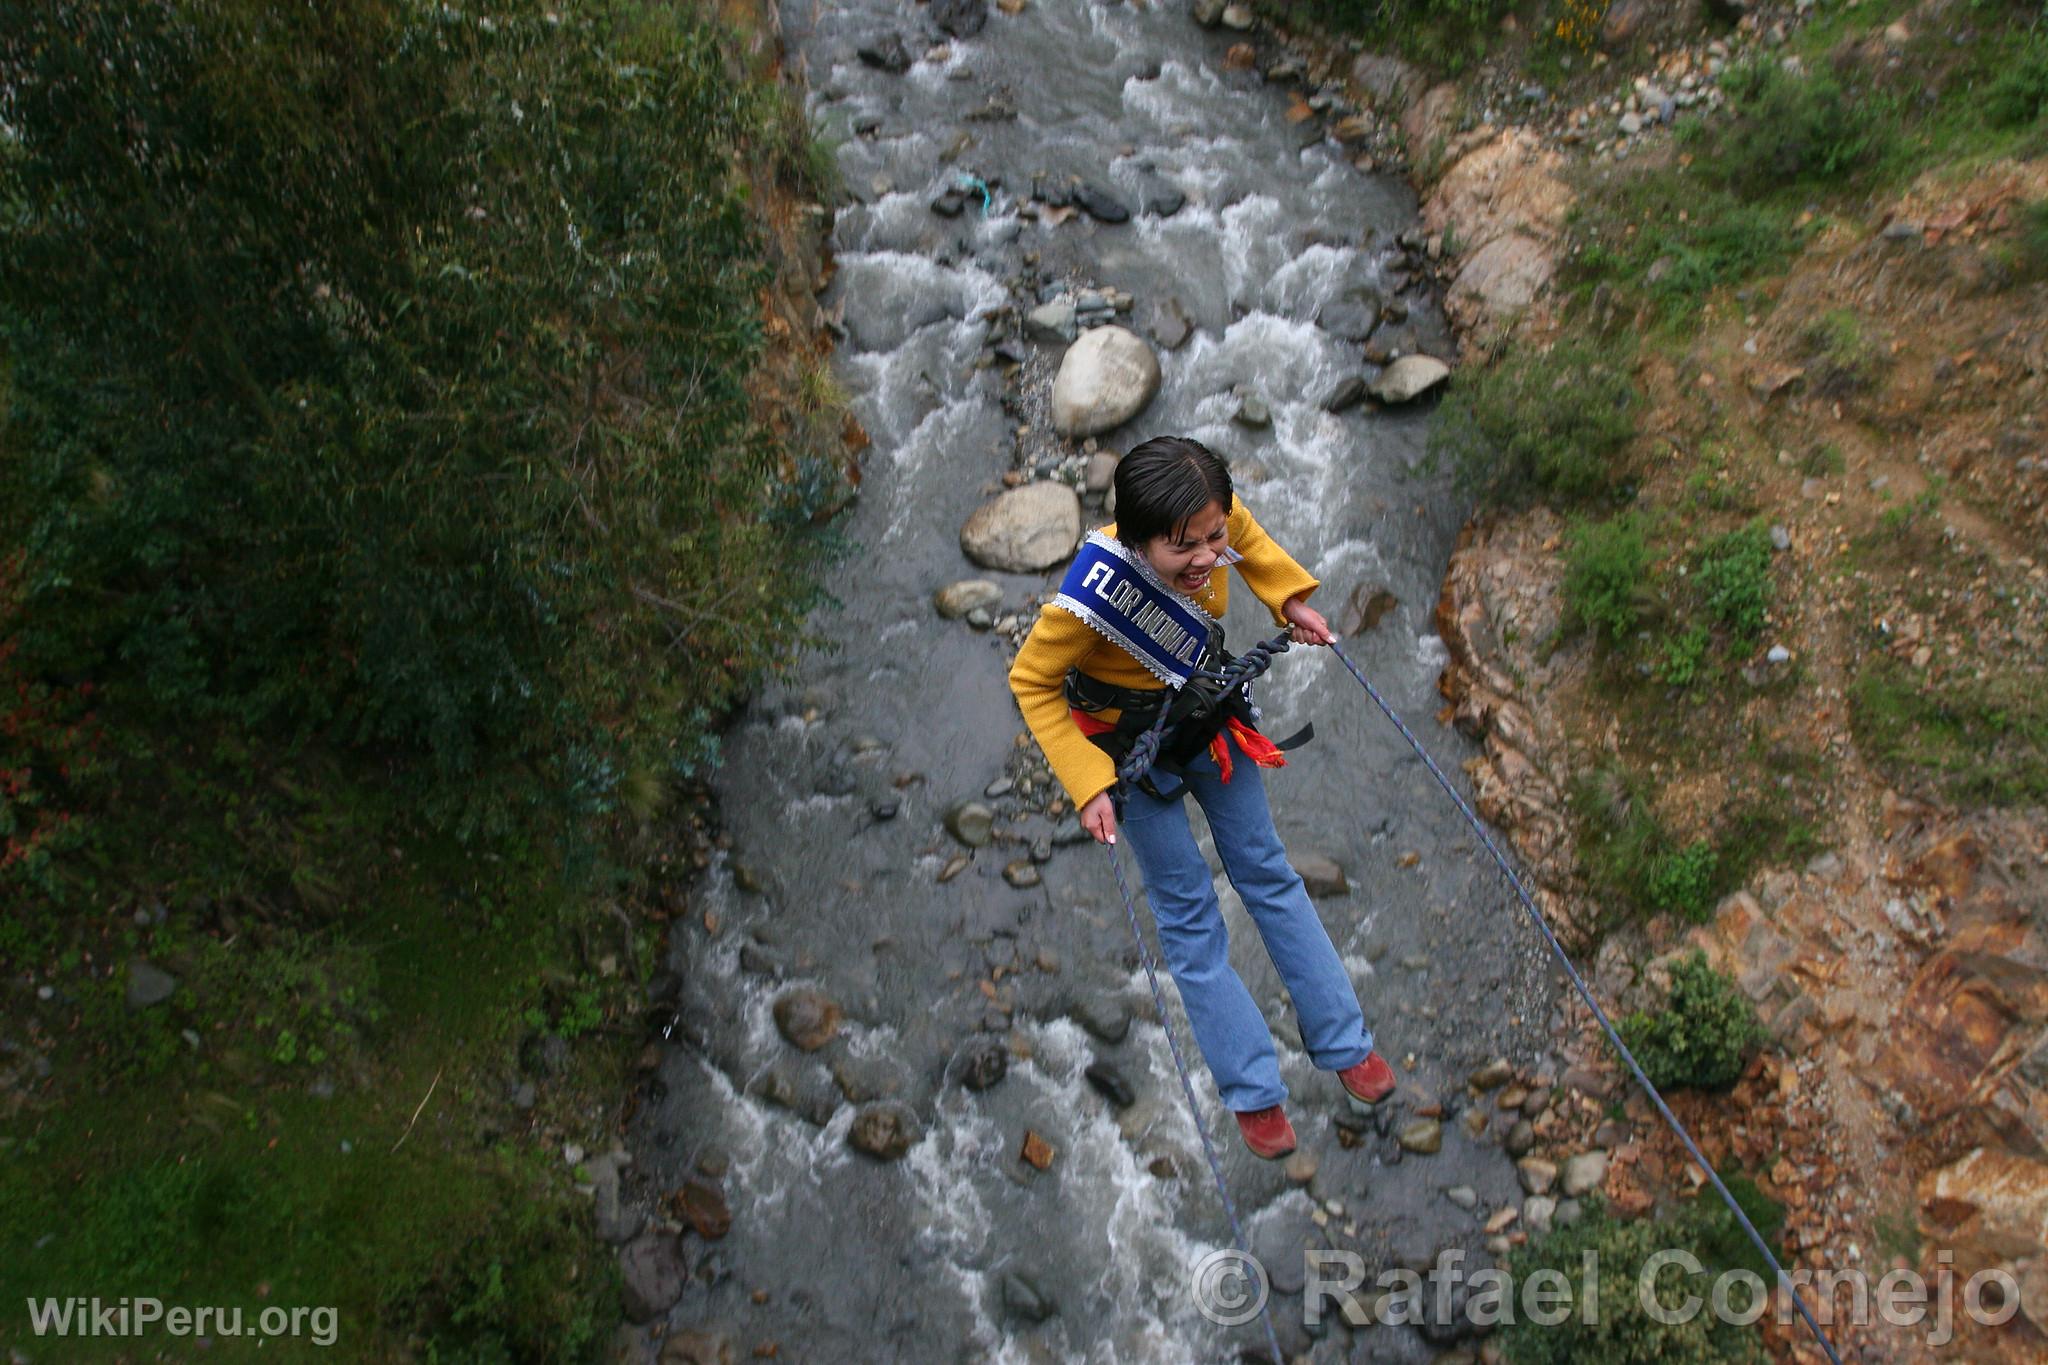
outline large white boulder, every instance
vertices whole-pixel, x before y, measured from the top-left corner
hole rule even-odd
[[[1054,428],[1061,436],[1079,439],[1109,431],[1134,418],[1154,397],[1161,383],[1160,366],[1149,345],[1130,330],[1112,324],[1086,332],[1067,349],[1054,382],[1052,396]]]
[[[1442,361],[1426,355],[1411,355],[1401,357],[1388,366],[1371,387],[1372,395],[1382,402],[1392,404],[1411,401],[1442,382],[1450,373],[1449,367]]]
[[[1073,553],[1082,535],[1081,504],[1074,490],[1061,482],[1040,481],[1009,490],[975,510],[960,529],[961,550],[976,563],[992,570],[1021,573],[1038,572],[1062,562]]]

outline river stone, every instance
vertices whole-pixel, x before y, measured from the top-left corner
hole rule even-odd
[[[1527,1156],[1517,1162],[1518,1180],[1527,1194],[1540,1196],[1548,1194],[1557,1179],[1558,1169],[1554,1163],[1539,1157]]]
[[[1563,1193],[1568,1197],[1577,1198],[1598,1190],[1604,1182],[1609,1158],[1605,1151],[1592,1151],[1572,1157],[1565,1165],[1562,1182]]]
[[[1007,884],[1016,889],[1029,889],[1039,886],[1042,881],[1042,875],[1029,856],[1012,860],[1003,867],[1003,875]]]
[[[1027,335],[1035,340],[1052,343],[1071,343],[1078,334],[1075,305],[1070,300],[1060,299],[1037,306],[1026,312],[1025,323]]]
[[[1074,1004],[1071,1015],[1091,1035],[1104,1042],[1112,1044],[1121,1043],[1128,1034],[1132,1018],[1130,1010],[1122,1000],[1114,997],[1090,997]]]
[[[1371,301],[1352,298],[1338,298],[1324,305],[1318,312],[1317,323],[1321,329],[1342,340],[1362,342],[1370,337],[1380,318],[1380,308]]]
[[[1444,381],[1450,373],[1449,367],[1441,360],[1425,355],[1408,355],[1395,360],[1381,375],[1372,387],[1373,396],[1386,403],[1403,403],[1411,401]]]
[[[1271,426],[1271,415],[1269,407],[1266,402],[1255,394],[1243,394],[1233,419],[1241,425],[1254,429],[1263,429]]]
[[[1127,1108],[1134,1102],[1135,1096],[1131,1087],[1118,1070],[1108,1063],[1099,1061],[1092,1064],[1083,1073],[1089,1085],[1119,1110]]]
[[[868,1106],[857,1113],[848,1131],[848,1143],[858,1150],[885,1161],[900,1159],[920,1137],[919,1126],[914,1114],[907,1106],[895,1101],[885,1101]]]
[[[1228,0],[1195,0],[1192,11],[1195,22],[1203,28],[1214,28],[1220,23]]]
[[[1251,1251],[1267,1271],[1272,1291],[1282,1294],[1299,1294],[1304,1287],[1306,1268],[1305,1250],[1317,1239],[1318,1231],[1310,1212],[1289,1208],[1262,1220],[1251,1237]]]
[[[863,1058],[843,1056],[833,1062],[831,1069],[832,1079],[847,1102],[858,1105],[903,1094],[908,1087],[910,1078],[902,1064],[882,1056]]]
[[[1504,1057],[1497,1057],[1471,1073],[1467,1080],[1473,1088],[1482,1091],[1497,1090],[1512,1079],[1513,1071],[1511,1063]]]
[[[979,801],[968,799],[955,804],[944,815],[944,822],[949,832],[961,843],[970,848],[979,848],[991,842],[994,812]]]
[[[1011,1316],[1024,1322],[1041,1323],[1057,1312],[1055,1302],[1046,1295],[1028,1277],[1016,1272],[1007,1272],[1002,1279],[1002,1300],[1005,1311]]]
[[[988,15],[986,0],[932,0],[928,12],[930,19],[943,31],[955,38],[968,38],[979,34],[986,25]]]
[[[1120,457],[1108,451],[1099,451],[1089,457],[1084,471],[1083,486],[1087,492],[1099,494],[1106,492],[1112,487],[1116,468]]]
[[[1053,424],[1059,435],[1079,439],[1109,431],[1138,415],[1157,393],[1161,380],[1160,366],[1147,343],[1124,327],[1109,324],[1086,333],[1066,351],[1053,384]],[[1050,566],[1057,559],[1018,570],[1027,572]],[[1036,485],[1028,485],[1011,493],[1024,493]],[[1071,542],[1058,558],[1072,550]],[[1074,517],[1078,529],[1078,507]]]
[[[1170,297],[1147,304],[1145,326],[1155,341],[1168,351],[1174,351],[1184,344],[1191,332],[1191,324],[1182,306],[1177,299]]]
[[[664,1339],[658,1365],[734,1365],[733,1349],[729,1338],[722,1332],[703,1330],[688,1330],[670,1334]],[[636,1355],[618,1357],[622,1359],[641,1359]]]
[[[1149,215],[1161,218],[1170,218],[1180,211],[1186,205],[1186,195],[1182,192],[1171,187],[1149,193],[1143,201],[1143,209]]]
[[[1440,1151],[1442,1138],[1442,1126],[1439,1120],[1430,1118],[1415,1119],[1401,1128],[1397,1136],[1398,1143],[1405,1150],[1416,1154],[1431,1155]]]
[[[1449,1188],[1445,1191],[1446,1198],[1458,1207],[1470,1211],[1477,1207],[1477,1192],[1470,1186],[1457,1186]]]
[[[681,1217],[705,1240],[719,1240],[731,1230],[732,1214],[722,1190],[716,1182],[702,1177],[692,1177],[686,1181],[673,1198],[674,1207]]]
[[[1070,557],[1081,537],[1081,508],[1077,493],[1063,482],[1039,481],[1009,490],[972,512],[958,535],[962,549],[970,560],[986,568],[1015,573],[1035,573],[1052,567]],[[1088,344],[1087,336],[1069,350],[1069,355]],[[1153,383],[1156,388],[1158,370],[1153,361]]]
[[[641,1210],[622,1204],[620,1194],[619,1155],[606,1155],[590,1162],[594,1223],[599,1237],[609,1245],[619,1246],[633,1239],[644,1227],[645,1217]]]
[[[645,1324],[662,1315],[681,1298],[687,1271],[677,1237],[672,1233],[652,1230],[628,1243],[619,1254],[623,1307],[627,1318],[637,1324]]]
[[[1075,203],[1097,220],[1107,224],[1120,224],[1129,220],[1130,210],[1120,199],[1107,189],[1089,182],[1083,182],[1075,187],[1072,196]]]
[[[1346,894],[1349,890],[1347,878],[1340,866],[1325,855],[1308,851],[1289,854],[1290,863],[1302,878],[1309,896],[1317,899]]]
[[[901,75],[909,69],[913,60],[902,37],[895,33],[881,34],[856,48],[856,55],[862,63],[890,74]]]
[[[774,1001],[773,1014],[777,1029],[787,1041],[802,1051],[815,1051],[836,1036],[842,1015],[838,1004],[820,991],[809,988],[796,988],[785,993]]]
[[[143,1010],[167,1000],[177,989],[178,982],[174,976],[146,960],[137,959],[130,961],[126,991],[126,1005],[131,1010]]]
[[[1551,1229],[1558,1201],[1547,1196],[1535,1196],[1526,1200],[1522,1207],[1522,1223],[1532,1233],[1540,1236],[1548,1233]]]
[[[1253,26],[1254,18],[1250,5],[1243,3],[1228,3],[1222,11],[1221,20],[1223,26],[1235,31],[1247,31]]]
[[[1503,1145],[1505,1151],[1512,1158],[1524,1157],[1535,1146],[1536,1136],[1533,1126],[1526,1118],[1515,1123],[1504,1140]]]
[[[950,1074],[967,1089],[978,1092],[990,1089],[1006,1077],[1009,1060],[1008,1050],[1001,1040],[986,1034],[978,1034],[969,1038],[956,1050],[948,1069]]]
[[[977,607],[987,609],[999,604],[1002,598],[1002,590],[1000,586],[987,579],[965,579],[953,583],[937,591],[933,598],[934,607],[942,617],[952,620],[960,619]]]
[[[1362,376],[1352,375],[1340,380],[1320,403],[1323,410],[1331,413],[1339,413],[1354,407],[1366,396],[1368,387]]]
[[[1398,606],[1398,600],[1390,590],[1383,586],[1371,584],[1358,584],[1330,623],[1338,635],[1346,637],[1356,636],[1374,629],[1384,617]]]

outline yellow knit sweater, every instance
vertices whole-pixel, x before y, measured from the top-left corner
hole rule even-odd
[[[1009,683],[1030,730],[1077,809],[1116,782],[1115,764],[1074,724],[1062,689],[1070,667],[1102,681],[1127,688],[1160,689],[1161,683],[1126,652],[1069,612],[1048,602],[1022,646],[1009,673]],[[1243,557],[1234,566],[1279,624],[1286,624],[1280,608],[1291,598],[1309,596],[1320,584],[1269,537],[1239,499],[1233,497],[1226,532],[1227,544]],[[1216,571],[1194,601],[1212,616],[1221,620],[1228,601],[1228,576]],[[1117,711],[1100,712],[1102,720],[1114,722]],[[1115,524],[1102,529],[1114,537]]]

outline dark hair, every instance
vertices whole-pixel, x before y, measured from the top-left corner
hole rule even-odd
[[[1228,514],[1233,499],[1232,482],[1225,462],[1198,441],[1181,436],[1161,436],[1145,441],[1129,451],[1116,465],[1113,482],[1118,539],[1136,549],[1162,534],[1179,534],[1190,518],[1214,501]]]

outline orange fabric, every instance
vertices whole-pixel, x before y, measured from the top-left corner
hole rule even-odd
[[[1286,765],[1285,755],[1263,734],[1234,716],[1226,717],[1226,730],[1218,732],[1210,742],[1210,753],[1217,763],[1221,782],[1227,784],[1231,779],[1234,766],[1227,737],[1235,737],[1239,748],[1259,767],[1278,768]],[[1078,708],[1069,708],[1069,715],[1083,734],[1091,737],[1113,731],[1116,725]]]

